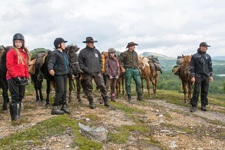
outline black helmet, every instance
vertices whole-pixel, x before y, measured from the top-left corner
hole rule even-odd
[[[108,53],[115,53],[117,51],[113,48],[110,48],[108,51]]]
[[[14,33],[13,40],[13,41],[16,40],[21,40],[25,41],[25,40],[24,36],[20,33],[16,33],[15,35]]]
[[[54,45],[57,50],[59,44],[64,43],[62,42],[66,43],[67,41],[66,42],[63,38],[59,37],[60,38],[56,38],[54,41]],[[61,46],[60,44],[60,46],[59,49]]]

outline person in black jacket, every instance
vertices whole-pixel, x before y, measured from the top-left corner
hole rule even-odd
[[[190,110],[191,112],[195,112],[197,107],[198,97],[199,97],[200,89],[201,87],[201,110],[203,111],[207,111],[206,106],[207,104],[208,106],[208,98],[207,98],[209,86],[209,82],[212,82],[213,80],[212,74],[213,70],[212,65],[212,61],[210,55],[206,53],[207,50],[210,46],[205,42],[201,42],[197,51],[197,53],[192,56],[190,64],[190,70],[192,75],[192,79],[191,80],[195,85],[194,84],[194,89],[193,96],[191,100],[191,104],[192,106]]]
[[[67,84],[67,77],[70,72],[68,57],[66,53],[64,52],[65,48],[65,43],[68,41],[66,41],[62,38],[56,38],[54,42],[55,49],[51,54],[48,65],[48,70],[50,75],[54,76],[54,77],[56,84],[56,93],[52,111],[51,112],[52,115],[64,114],[65,113],[70,114],[66,107],[66,102]],[[62,105],[61,109],[59,109],[59,105]],[[74,78],[74,75],[72,75],[72,78]]]
[[[108,99],[107,94],[106,87],[104,83],[104,81],[101,75],[101,71],[103,66],[102,57],[99,51],[94,47],[94,43],[98,41],[94,41],[92,37],[87,37],[85,42],[84,40],[83,43],[86,43],[86,48],[82,49],[79,54],[79,58],[78,59],[81,70],[84,72],[84,76],[83,80],[84,80],[85,91],[88,97],[89,105],[90,108],[92,109],[96,108],[95,107],[93,100],[93,96],[92,92],[93,88],[92,82],[93,78],[97,86],[100,90],[106,107],[111,105],[108,103]]]

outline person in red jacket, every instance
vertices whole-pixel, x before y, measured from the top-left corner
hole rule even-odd
[[[107,77],[106,80],[106,86],[107,92],[111,82],[111,101],[114,101],[115,103],[115,90],[117,79],[119,78],[120,72],[120,68],[118,60],[116,59],[114,55],[115,55],[115,51],[116,52],[114,48],[110,48],[108,51],[108,53],[109,57],[105,60],[105,73]]]
[[[10,113],[12,121],[20,119],[22,102],[25,92],[25,85],[29,84],[29,75],[27,65],[31,57],[30,53],[24,44],[25,44],[24,36],[20,33],[16,33],[13,37],[13,48],[8,51],[6,57],[6,62],[7,72],[6,76],[8,83],[9,88],[11,95],[11,101],[9,105],[10,107]]]

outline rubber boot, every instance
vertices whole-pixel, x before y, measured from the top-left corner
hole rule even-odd
[[[92,109],[95,109],[97,107],[94,105],[93,98],[89,97],[88,99],[89,103],[89,107]]]
[[[61,110],[68,114],[70,114],[72,113],[68,111],[66,104],[62,104]]]
[[[115,99],[115,94],[113,93],[111,97],[111,101],[116,102]]]
[[[143,94],[139,93],[138,94],[137,100],[142,101],[144,101],[142,97],[142,95]]]
[[[104,105],[108,107],[111,106],[108,101],[108,96],[104,96],[106,97],[103,97],[104,101]]]
[[[10,110],[11,120],[14,121],[19,120],[20,119],[21,111],[21,103],[10,103],[9,106],[10,106]]]
[[[128,94],[128,102],[131,102],[131,94]]]
[[[64,114],[64,111],[60,110],[58,106],[53,106],[51,113],[51,115],[59,115]]]

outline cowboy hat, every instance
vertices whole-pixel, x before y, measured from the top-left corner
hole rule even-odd
[[[92,37],[86,37],[86,41],[83,41],[83,43],[94,43],[98,41],[94,41]]]
[[[126,48],[128,48],[132,46],[138,45],[138,44],[133,42],[129,42]]]

